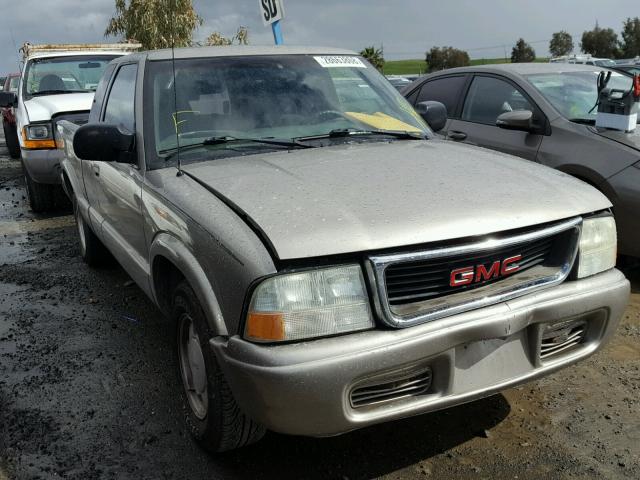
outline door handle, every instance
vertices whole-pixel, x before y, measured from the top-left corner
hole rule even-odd
[[[94,171],[95,176],[100,176],[100,167],[96,165],[93,165],[92,168],[93,173]]]
[[[456,141],[461,141],[466,139],[467,138],[467,134],[463,132],[457,131],[452,131],[448,133],[448,138],[449,138]]]

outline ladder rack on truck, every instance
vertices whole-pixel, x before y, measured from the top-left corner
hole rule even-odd
[[[37,54],[48,54],[90,51],[95,52],[99,51],[110,52],[114,51],[123,52],[135,52],[141,48],[141,44],[137,43],[92,44],[43,44],[33,45],[27,42],[21,47],[20,51],[25,59]]]

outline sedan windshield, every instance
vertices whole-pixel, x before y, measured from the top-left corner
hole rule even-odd
[[[598,69],[593,71],[578,71],[528,75],[527,79],[562,115],[568,119],[576,121],[595,121],[597,111],[595,107],[598,95],[597,87]],[[629,91],[632,85],[632,77],[613,71],[607,88],[625,91]]]
[[[279,55],[275,56],[256,56],[180,59],[175,61],[175,84],[170,60],[151,62],[145,76],[145,102],[153,111],[154,131],[146,134],[154,140],[159,163],[151,168],[166,166],[164,160],[174,159],[176,147],[188,147],[182,159],[188,162],[210,159],[214,156],[230,156],[254,153],[258,150],[287,148],[287,140],[293,149],[302,142],[309,146],[322,137],[334,142],[387,140],[405,138],[397,133],[408,133],[419,138],[429,135],[430,131],[422,119],[386,79],[359,57],[346,56]],[[278,140],[279,144],[256,141],[266,139]],[[247,140],[243,146],[241,139]]]
[[[95,91],[98,83],[108,63],[117,56],[110,55],[79,55],[73,56],[38,58],[31,59],[26,70],[25,90],[27,95],[34,96],[39,95]]]

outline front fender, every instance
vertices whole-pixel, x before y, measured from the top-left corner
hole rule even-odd
[[[214,336],[227,336],[228,332],[219,303],[212,287],[204,271],[190,250],[177,238],[167,233],[159,233],[152,242],[150,249],[151,280],[155,277],[153,270],[156,257],[161,256],[169,260],[183,275],[194,291],[206,316],[211,331]],[[156,291],[155,282],[151,281],[151,288],[154,301],[158,305],[162,304]]]

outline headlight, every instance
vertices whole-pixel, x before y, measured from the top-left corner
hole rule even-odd
[[[617,243],[616,225],[613,216],[604,216],[600,217],[584,219],[580,239],[577,278],[583,278],[596,274],[614,267],[616,263]]]
[[[22,131],[23,145],[24,149],[49,149],[56,148],[55,142],[52,136],[52,129],[50,124],[36,124],[34,125],[25,126]]]
[[[34,125],[26,127],[27,137],[28,140],[43,140],[51,138],[51,133],[48,125]]]
[[[369,301],[360,265],[349,265],[278,275],[264,280],[254,291],[248,312],[245,329],[245,338],[252,341],[261,342],[288,341],[332,335],[359,330],[369,329],[374,326]]]

